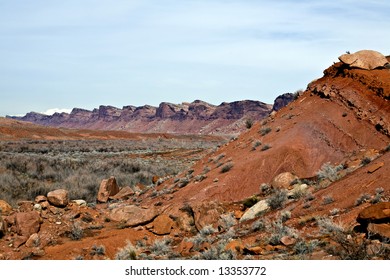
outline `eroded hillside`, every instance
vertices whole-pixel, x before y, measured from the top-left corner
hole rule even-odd
[[[30,204],[23,203],[19,208],[9,209],[3,216],[3,233],[0,250],[2,258],[70,259],[111,259],[115,258],[140,259],[234,259],[388,259],[390,255],[389,241],[390,235],[389,215],[390,185],[390,149],[389,122],[390,70],[384,66],[370,70],[358,68],[339,62],[326,69],[323,77],[310,83],[305,91],[287,106],[254,125],[248,130],[199,160],[189,169],[176,176],[161,178],[144,190],[128,194],[124,186],[117,186],[113,179],[102,182],[98,193],[104,198],[91,208],[73,202],[58,204],[44,196]],[[35,230],[25,233],[18,221],[20,213],[28,213],[37,211]],[[127,195],[115,195],[122,192]]]

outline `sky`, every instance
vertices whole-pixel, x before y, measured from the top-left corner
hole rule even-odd
[[[68,111],[74,107],[92,110],[100,105],[109,105],[121,108],[127,105],[141,106],[146,104],[156,106],[161,102],[182,103],[199,99],[217,105],[221,103],[248,99],[272,103],[278,95],[306,88],[307,84],[323,75],[323,70],[338,61],[338,56],[348,51],[353,52],[364,49],[374,49],[386,55],[390,55],[390,0],[338,0],[334,1],[284,0],[273,1],[257,0],[65,0],[0,0],[0,116],[11,115],[22,115],[31,111],[51,114],[57,111]]]

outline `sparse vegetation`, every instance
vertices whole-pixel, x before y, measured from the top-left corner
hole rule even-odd
[[[287,200],[287,191],[283,189],[277,189],[268,199],[268,203],[271,209],[274,210],[282,208]]]
[[[265,151],[271,148],[271,145],[267,144],[266,144],[262,146],[261,151]]]
[[[322,204],[325,205],[333,203],[334,201],[333,197],[329,195],[328,195],[324,197],[323,200]]]
[[[264,136],[271,132],[273,130],[269,127],[264,127],[262,128],[261,128],[259,132],[261,135],[262,136]]]
[[[117,260],[136,260],[137,258],[137,249],[133,246],[131,242],[127,241],[127,245],[118,251],[114,258]]]
[[[355,206],[358,206],[368,201],[371,197],[372,196],[366,193],[362,194],[355,202]]]
[[[221,169],[221,173],[225,173],[229,171],[233,168],[234,164],[230,162],[229,162],[225,164],[224,164]]]
[[[246,119],[245,124],[246,128],[248,129],[252,128],[252,127],[254,123],[255,122],[251,119]]]
[[[204,151],[210,150],[216,143],[203,141],[185,141],[181,142],[175,139],[169,139],[155,140],[151,139],[146,141],[116,140],[32,140],[0,142],[0,198],[13,205],[20,200],[32,200],[38,195],[45,195],[54,189],[63,188],[68,190],[70,199],[83,199],[89,202],[95,201],[100,182],[111,175],[116,177],[118,185],[123,186],[127,185],[134,186],[138,183],[148,186],[152,184],[152,176],[164,177],[170,175],[176,175],[187,167]],[[192,158],[186,158],[176,157],[165,160],[161,157],[158,161],[154,157],[177,148],[197,151]],[[136,154],[138,158],[131,158],[128,156]]]
[[[71,230],[69,234],[69,237],[73,240],[80,240],[84,235],[84,231],[80,224],[81,223],[76,222],[74,223],[73,224]]]
[[[320,181],[327,179],[328,180],[332,182],[334,182],[340,179],[339,171],[343,170],[344,168],[345,167],[341,164],[336,166],[334,166],[329,163],[325,163],[317,173],[318,179]]]

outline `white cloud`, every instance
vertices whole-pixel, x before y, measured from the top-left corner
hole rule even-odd
[[[71,109],[67,109],[51,108],[53,109],[49,109],[44,112],[40,112],[43,114],[48,115],[53,115],[55,113],[63,113],[61,112],[69,113],[73,110]]]

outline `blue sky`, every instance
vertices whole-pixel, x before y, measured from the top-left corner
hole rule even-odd
[[[306,88],[310,81],[322,76],[322,71],[336,61],[338,56],[348,51],[354,52],[363,49],[374,49],[388,56],[390,43],[390,1],[369,0],[352,1],[346,0],[331,1],[285,0],[274,1],[250,0],[112,0],[0,0],[0,116],[22,114],[32,111],[41,112],[56,108],[69,109],[76,107],[92,109],[101,105],[112,105],[118,107],[129,105],[157,105],[163,101],[175,103],[188,102],[199,99],[218,105],[222,102],[249,99],[271,103],[280,94]]]

